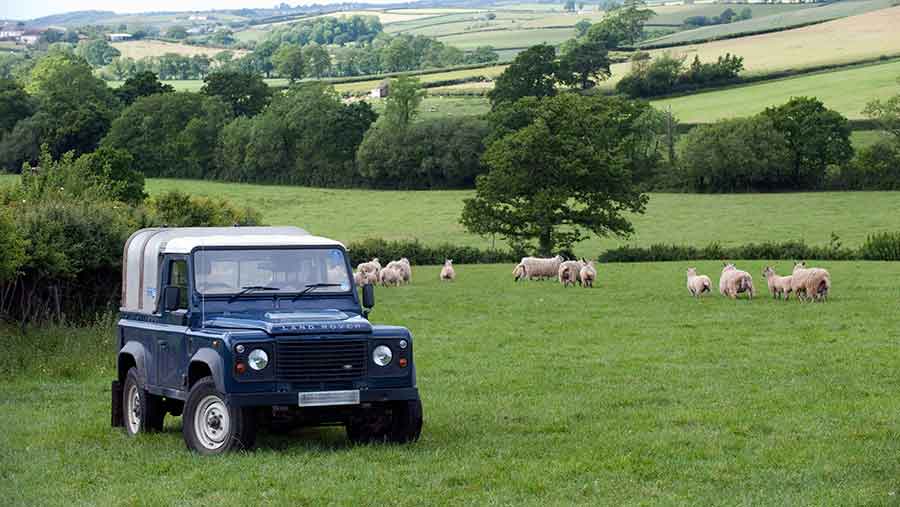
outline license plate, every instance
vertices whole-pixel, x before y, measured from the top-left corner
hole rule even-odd
[[[360,403],[360,390],[343,390],[341,391],[333,391],[307,392],[299,393],[299,406],[303,407],[322,406],[347,405],[354,405]]]

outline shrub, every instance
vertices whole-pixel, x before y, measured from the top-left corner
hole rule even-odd
[[[697,247],[682,245],[655,244],[648,247],[624,246],[605,251],[598,258],[603,262],[654,262],[696,260],[717,260],[734,259],[757,260],[790,260],[809,259],[832,260],[850,260],[863,258],[860,251],[842,247],[838,237],[833,235],[828,246],[811,246],[799,241],[753,243],[731,247],[724,247],[716,242],[703,247]]]
[[[850,163],[842,166],[828,184],[830,188],[842,190],[900,190],[900,149],[893,143],[882,141],[862,149]]]
[[[261,215],[250,207],[238,208],[227,201],[199,196],[193,196],[177,191],[171,191],[153,198],[148,202],[149,208],[158,223],[171,227],[204,226],[259,225],[261,221]]]
[[[389,241],[382,239],[373,238],[356,242],[352,242],[348,246],[352,264],[356,265],[376,257],[383,261],[395,260],[405,256],[413,265],[441,265],[447,257],[459,264],[492,263],[515,262],[521,259],[522,253],[509,250],[479,249],[475,247],[453,245],[448,243],[432,246],[424,246],[416,240],[406,241]]]
[[[900,232],[891,233],[890,232],[869,235],[860,250],[861,258],[868,260],[896,261],[900,260]]]

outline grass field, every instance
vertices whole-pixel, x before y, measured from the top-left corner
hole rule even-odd
[[[438,39],[446,44],[465,50],[472,50],[479,46],[489,45],[499,49],[508,48],[521,48],[543,43],[557,45],[575,36],[574,28],[563,28],[561,29],[534,29],[483,31],[451,36],[439,37]]]
[[[753,19],[727,24],[709,26],[681,32],[647,41],[643,45],[687,43],[767,30],[777,29],[868,13],[897,5],[893,0],[858,0],[835,2],[829,5],[801,8],[797,4],[781,6],[772,6],[752,5]],[[713,4],[704,7],[712,12],[703,15],[718,15],[726,6]],[[656,22],[663,17],[659,16],[649,22]],[[671,7],[660,7],[661,12]]]
[[[200,54],[204,54],[211,57],[225,49],[166,42],[155,40],[141,40],[137,41],[117,42],[111,44],[121,52],[121,57],[128,57],[136,59],[161,56],[167,53],[174,53],[185,56],[191,56]],[[242,50],[227,50],[234,53],[235,58],[241,57],[248,53],[248,51]]]
[[[712,17],[719,16],[727,7],[739,13],[745,7],[750,7],[753,18],[760,18],[768,16],[812,8],[811,4],[788,3],[778,4],[762,4],[738,5],[736,9],[734,4],[724,5],[720,3],[665,5],[653,5],[649,7],[656,14],[646,22],[652,24],[682,24],[684,19],[693,16],[701,16]]]
[[[834,109],[849,118],[861,118],[866,103],[877,98],[885,99],[900,93],[898,82],[900,75],[900,60],[887,63],[855,67],[843,70],[805,75],[796,77],[763,82],[732,88],[653,101],[653,105],[658,108],[670,107],[680,120],[686,122],[710,122],[718,119],[753,115],[770,106],[781,104],[795,96],[816,96],[828,107]]]
[[[458,70],[452,70],[444,72],[439,72],[414,76],[424,83],[469,77],[474,76],[482,76],[492,79],[500,75],[505,69],[507,65],[495,65],[495,66]],[[379,84],[385,78],[379,78],[366,81],[360,81],[348,83],[340,83],[333,85],[338,92],[350,92],[369,91]]]
[[[178,418],[168,417],[165,432],[132,440],[109,425],[109,382],[114,374],[113,332],[110,328],[33,330],[26,338],[0,330],[7,359],[0,366],[0,447],[5,451],[0,466],[5,501],[11,505],[339,505],[343,506],[494,505],[895,505],[900,487],[900,385],[896,319],[900,263],[831,263],[826,264],[834,277],[833,297],[828,304],[802,305],[766,299],[733,302],[715,295],[695,302],[684,289],[684,264],[602,265],[596,289],[564,289],[553,282],[512,283],[509,266],[457,266],[458,281],[441,285],[435,268],[414,267],[413,285],[398,289],[378,289],[373,321],[409,326],[415,337],[417,373],[426,417],[421,441],[409,446],[350,446],[340,429],[310,429],[284,436],[261,433],[256,451],[205,459],[185,451]],[[739,263],[759,280],[762,263]],[[699,268],[717,278],[717,263],[700,263]]]

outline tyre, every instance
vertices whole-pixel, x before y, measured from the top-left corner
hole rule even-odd
[[[380,442],[384,442],[387,438],[391,428],[391,419],[384,407],[376,409],[366,409],[360,410],[349,419],[346,425],[346,431],[348,439],[352,442],[358,444],[364,444]]]
[[[389,436],[389,441],[397,443],[405,443],[414,442],[418,440],[420,436],[423,423],[423,414],[421,401],[419,399],[410,401],[400,402],[393,403],[391,430]]]
[[[130,436],[136,436],[141,433],[160,431],[163,426],[165,412],[162,406],[160,398],[147,392],[136,368],[132,367],[128,370],[123,391],[123,403],[122,401],[124,424],[126,431]]]
[[[203,455],[223,454],[231,451],[252,448],[255,442],[256,432],[255,416],[251,410],[229,405],[224,395],[218,392],[213,377],[203,377],[192,386],[184,406],[183,427],[184,440],[189,449]]]
[[[350,418],[346,426],[348,439],[355,443],[371,443],[382,442],[405,443],[417,441],[421,432],[423,418],[421,400],[414,400],[389,403],[379,409],[367,410]]]

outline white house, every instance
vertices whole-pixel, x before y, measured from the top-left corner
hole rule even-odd
[[[16,39],[26,33],[22,30],[9,28],[3,27],[5,28],[0,29],[0,39]]]
[[[386,97],[389,93],[389,83],[386,79],[378,84],[375,88],[371,90],[370,95],[371,98],[382,98]]]
[[[107,39],[112,42],[131,40],[132,35],[127,33],[111,33],[107,35]]]

